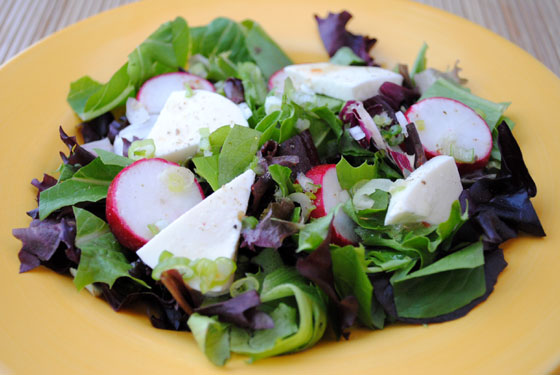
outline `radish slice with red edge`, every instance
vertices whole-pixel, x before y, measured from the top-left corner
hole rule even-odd
[[[414,122],[427,157],[431,158],[438,155],[448,155],[454,157],[460,171],[464,173],[484,167],[488,162],[492,148],[492,137],[490,129],[484,120],[474,110],[462,103],[453,99],[441,97],[431,97],[420,101],[411,106],[405,114],[408,121]]]
[[[340,204],[346,202],[350,197],[349,193],[341,187],[338,178],[335,164],[326,164],[317,166],[311,169],[306,173],[306,177],[311,179],[313,183],[321,186],[315,194],[316,198],[314,201],[316,208],[312,211],[310,216],[314,218],[319,218],[327,215]],[[358,239],[355,233],[355,222],[340,209],[335,215],[332,226],[332,242],[341,246],[358,243]]]
[[[268,83],[268,87],[269,91],[276,90],[277,95],[278,94],[282,94],[283,92],[284,86],[284,82],[288,76],[284,69],[281,69],[272,74],[272,75],[269,79]]]
[[[122,170],[111,183],[107,196],[106,211],[107,220],[113,233],[122,245],[133,250],[137,250],[162,229],[184,213],[204,199],[203,193],[192,172],[188,169],[163,159],[155,158],[151,159],[141,159]]]
[[[150,114],[156,114],[161,112],[170,94],[174,91],[178,91],[185,90],[186,84],[192,89],[198,89],[216,92],[215,88],[212,83],[198,76],[185,72],[173,72],[156,76],[146,81],[141,87],[137,95],[137,100],[145,106]]]

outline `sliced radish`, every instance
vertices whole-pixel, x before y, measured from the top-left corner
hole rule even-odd
[[[341,187],[338,178],[335,164],[327,164],[317,166],[311,169],[306,173],[306,177],[311,179],[313,183],[321,186],[315,194],[316,198],[314,202],[316,209],[311,212],[311,217],[318,218],[325,216],[338,205],[347,201],[350,197],[349,193]],[[333,233],[332,242],[342,246],[358,243],[358,238],[354,231],[355,223],[340,209],[335,215],[333,222]]]
[[[269,91],[276,90],[277,95],[278,94],[282,94],[283,92],[284,86],[284,82],[285,80],[288,76],[284,69],[280,69],[273,74],[272,75],[269,79],[268,83],[268,87]]]
[[[147,109],[149,113],[154,114],[161,112],[167,99],[172,92],[184,90],[187,84],[192,89],[200,89],[214,92],[216,91],[212,83],[198,76],[185,72],[173,72],[156,76],[146,81],[140,88],[136,99],[143,104]]]
[[[492,135],[487,124],[474,110],[460,102],[452,99],[441,97],[432,97],[420,101],[409,108],[405,115],[408,121],[414,122],[428,158],[440,155],[446,155],[453,156],[460,171],[465,172],[470,171],[484,167],[488,162],[492,148]]]
[[[113,233],[122,245],[133,250],[138,249],[162,229],[205,198],[192,172],[188,169],[163,159],[141,159],[124,169],[115,177],[110,186],[107,197],[106,210],[106,217]]]

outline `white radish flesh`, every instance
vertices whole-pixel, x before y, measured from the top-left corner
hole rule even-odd
[[[452,99],[440,97],[432,97],[420,101],[409,108],[405,115],[408,121],[414,122],[428,158],[440,155],[446,155],[453,156],[459,168],[463,172],[478,169],[484,167],[489,159],[492,148],[492,138],[490,130],[487,124],[474,110],[460,102]]]
[[[145,106],[150,114],[157,114],[162,110],[170,94],[174,91],[179,91],[184,90],[187,85],[192,89],[197,89],[215,92],[214,86],[208,81],[202,78],[192,74],[184,72],[174,72],[156,76],[150,79],[143,84],[140,89],[137,96],[137,100]]]
[[[106,215],[112,231],[120,242],[125,246],[135,250],[142,246],[160,230],[197,204],[203,200],[204,196],[192,172],[188,169],[162,159],[142,159],[122,170],[112,182],[107,196]]]
[[[311,216],[315,218],[326,216],[328,214],[340,204],[346,202],[350,197],[349,193],[340,186],[336,170],[336,165],[331,164],[320,165],[313,168],[307,172],[306,176],[312,180],[314,184],[321,185],[321,188],[315,193],[316,197],[314,203],[317,208],[311,212]],[[359,242],[354,230],[356,224],[340,209],[335,215],[333,222],[333,236],[332,241],[342,246]]]

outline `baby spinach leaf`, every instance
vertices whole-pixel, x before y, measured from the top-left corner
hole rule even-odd
[[[218,185],[222,186],[244,172],[254,159],[259,147],[259,141],[262,135],[259,131],[246,127],[235,125],[231,130],[225,140],[221,151],[218,158]]]
[[[241,23],[246,30],[246,46],[252,58],[260,68],[267,80],[272,74],[286,66],[292,64],[291,60],[263,29],[259,24],[251,20],[246,20]]]
[[[221,17],[215,19],[206,26],[191,28],[191,51],[192,55],[199,54],[204,56],[210,59],[211,58],[225,52],[229,53],[228,57],[233,63],[252,61],[248,50],[245,43],[245,29],[238,23],[230,19]]]
[[[241,80],[243,85],[246,103],[254,112],[257,108],[257,106],[263,106],[267,93],[267,84],[258,66],[251,62],[239,63],[237,69],[239,77]]]
[[[71,107],[82,120],[86,121],[92,119],[117,107],[124,104],[127,98],[133,95],[143,82],[155,75],[167,72],[175,71],[180,67],[185,66],[189,50],[189,29],[186,22],[183,18],[179,17],[173,21],[164,23],[129,55],[128,61],[116,72],[106,84],[101,84],[87,76],[81,78],[71,84],[67,100]]]
[[[76,235],[75,246],[81,250],[80,261],[74,280],[74,283],[79,290],[90,284],[97,282],[102,282],[108,284],[110,288],[119,277],[128,277],[147,287],[149,287],[141,280],[130,276],[128,272],[132,267],[123,254],[121,246],[111,232],[109,226],[101,219],[86,210],[75,207],[73,209],[76,220]]]
[[[215,192],[221,186],[218,179],[219,171],[218,172],[219,166],[219,155],[211,155],[213,156],[201,157],[196,157],[192,159],[195,166],[195,172],[200,176],[204,178],[210,185]]]
[[[484,294],[486,290],[484,267],[483,245],[480,241],[457,252],[450,254],[429,266],[404,276],[394,277],[391,281],[393,286],[395,303],[398,315],[407,318],[427,318],[449,313],[465,305]]]
[[[123,168],[121,165],[104,164],[100,156],[87,165],[81,168],[69,178],[46,190],[42,191],[40,195],[39,212],[39,218],[43,220],[54,211],[60,208],[73,205],[80,202],[96,202],[106,197],[110,183]]]
[[[153,33],[142,43],[138,46],[129,54],[127,72],[131,82],[137,87],[150,77],[164,73],[176,71],[180,67],[184,67],[186,63],[189,52],[189,28],[185,20],[178,16],[174,21],[165,23]]]
[[[290,177],[292,172],[290,168],[282,166],[278,164],[273,164],[268,167],[268,170],[272,178],[277,184],[280,188],[283,197],[287,197],[291,193],[295,191],[293,184]]]

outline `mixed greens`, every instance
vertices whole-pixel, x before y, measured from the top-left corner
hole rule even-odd
[[[247,355],[252,360],[303,350],[316,344],[328,329],[347,340],[354,325],[377,330],[397,321],[418,324],[442,322],[461,317],[488,297],[506,264],[500,244],[522,232],[537,236],[545,235],[530,199],[537,193],[511,130],[513,122],[504,115],[508,103],[494,103],[472,94],[458,74],[459,68],[444,72],[427,67],[425,44],[410,69],[401,63],[393,69],[402,76],[403,85],[384,83],[377,94],[362,101],[346,101],[318,93],[303,92],[288,78],[280,89],[266,83],[292,61],[255,21],[246,20],[240,23],[221,17],[204,26],[190,28],[182,17],[164,24],[128,55],[128,61],[104,85],[86,75],[71,84],[67,102],[84,122],[79,125],[85,144],[106,139],[112,147],[122,130],[130,126],[131,118],[117,115],[148,79],[170,72],[186,71],[214,84],[218,93],[249,110],[248,126],[225,126],[213,131],[201,131],[198,153],[181,164],[192,171],[205,196],[209,196],[250,168],[256,173],[235,259],[190,259],[165,252],[153,270],[117,239],[106,219],[106,196],[115,177],[136,160],[153,157],[156,145],[150,140],[124,141],[123,155],[99,149],[92,152],[60,129],[60,138],[69,147],[56,178],[45,174],[42,180],[31,181],[38,190],[38,207],[27,214],[32,218],[29,228],[13,229],[13,235],[22,241],[20,272],[27,272],[41,265],[74,277],[75,285],[105,299],[116,311],[138,302],[144,305],[154,328],[191,331],[201,350],[215,365],[224,365],[232,352]],[[461,172],[462,193],[451,207],[447,220],[437,224],[422,222],[386,225],[386,213],[400,182],[427,161],[418,132],[424,124],[402,121],[402,114],[421,99],[442,97],[453,99],[473,109],[483,118],[492,134],[493,148],[485,167]],[[351,33],[345,27],[352,15],[344,12],[317,18],[319,33],[333,64],[352,66],[378,66],[369,53],[377,39]],[[317,217],[319,186],[306,174],[318,165],[335,165],[337,180],[349,199]],[[336,215],[348,215],[356,240],[341,241],[332,225]],[[373,121],[382,138],[378,140],[363,131],[366,121]],[[472,162],[472,157],[457,149],[452,155],[459,162]],[[206,292],[232,281],[228,291],[217,296]],[[149,228],[155,236],[163,229],[154,224]],[[196,278],[199,288],[188,285]]]

